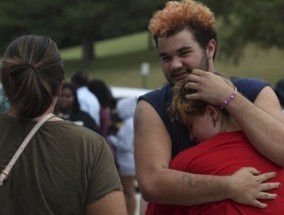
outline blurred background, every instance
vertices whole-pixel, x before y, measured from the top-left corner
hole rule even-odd
[[[57,42],[62,54],[67,81],[74,70],[83,70],[88,73],[90,79],[102,79],[110,86],[118,86],[153,89],[162,85],[165,81],[160,68],[158,55],[151,37],[147,30],[148,22],[154,11],[162,7],[167,1],[163,0],[114,0],[105,0],[101,1],[91,0],[1,0],[0,9],[0,58],[10,41],[23,34],[30,34],[49,35]],[[284,0],[254,0],[250,1],[242,0],[201,0],[211,8],[217,17],[218,29],[218,48],[216,60],[217,70],[227,76],[252,77],[265,80],[273,85],[280,79],[284,78]]]

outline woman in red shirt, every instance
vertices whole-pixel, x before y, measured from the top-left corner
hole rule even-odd
[[[197,174],[220,175],[229,175],[233,174],[242,167],[253,167],[263,172],[276,172],[278,176],[267,181],[284,183],[284,173],[283,168],[271,162],[256,151],[234,120],[233,120],[225,109],[197,100],[188,100],[184,97],[187,93],[183,83],[173,89],[173,100],[170,109],[171,114],[181,122],[187,126],[191,137],[197,141],[197,145],[179,153],[170,163],[170,168],[178,170]],[[194,215],[214,215],[218,214],[227,215],[269,215],[282,214],[284,209],[284,188],[274,190],[276,200],[263,200],[269,207],[262,209],[237,203],[229,199],[217,202],[198,205],[196,206],[180,206],[149,203],[146,214],[165,215],[169,214],[174,215],[183,215],[187,214]],[[234,92],[229,98],[225,100],[223,106],[228,104],[237,95],[237,89],[235,88]],[[196,186],[202,186],[202,184],[196,184]]]

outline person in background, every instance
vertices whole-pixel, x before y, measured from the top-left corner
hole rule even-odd
[[[101,135],[106,138],[109,133],[109,129],[112,123],[111,118],[111,110],[110,105],[111,101],[113,98],[112,94],[109,88],[106,83],[101,80],[95,79],[90,81],[87,85],[88,89],[98,98],[100,105],[100,125]]]
[[[109,135],[107,138],[108,142],[114,147],[115,153],[115,158],[118,166],[118,170],[124,190],[128,212],[129,215],[134,215],[135,210],[136,206],[135,191],[136,191],[135,186],[135,177],[134,150],[134,138],[133,117],[137,101],[137,98],[123,98],[118,101],[116,107],[117,112],[122,121],[122,124],[118,131],[116,135]]]
[[[283,114],[284,112],[284,79],[282,79],[278,81],[275,86],[274,90],[278,98],[282,108]]]
[[[3,89],[1,81],[0,84],[0,113],[3,112],[8,111],[9,107],[10,107],[9,102],[6,96],[5,95]]]
[[[108,215],[127,215],[126,206],[118,173],[111,153],[103,137],[88,129],[54,116],[40,127],[15,163],[0,190],[0,214],[16,215],[47,214]],[[4,90],[10,102],[11,107],[8,112],[0,114],[0,159],[1,179],[3,175],[7,175],[3,170],[28,134],[38,121],[52,114],[60,94],[64,78],[63,62],[56,44],[49,36],[25,35],[12,41],[5,52],[2,59],[1,76]]]
[[[270,181],[284,183],[284,169],[270,161],[260,154],[254,149],[245,135],[237,124],[230,116],[226,110],[199,100],[186,100],[186,95],[188,92],[185,88],[185,82],[180,82],[173,89],[173,99],[169,111],[173,118],[178,120],[187,127],[191,138],[197,142],[197,145],[181,152],[177,156],[173,158],[170,164],[171,169],[205,175],[209,174],[222,176],[230,175],[244,166],[253,166],[262,172],[275,171],[278,175]],[[284,190],[282,187],[274,191],[277,199],[274,201],[266,201],[269,207],[262,209],[249,206],[237,203],[231,200],[225,200],[217,202],[185,207],[185,206],[168,205],[149,203],[146,215],[153,215],[159,214],[168,215],[187,215],[214,215],[218,214],[227,215],[268,215],[281,214],[283,210],[284,198]]]
[[[216,22],[214,15],[208,7],[196,1],[190,0],[183,0],[179,1],[168,1],[163,9],[156,11],[150,20],[149,29],[153,35],[161,62],[161,68],[168,83],[159,89],[146,94],[140,97],[137,106],[134,117],[135,143],[134,149],[137,179],[142,196],[147,201],[157,203],[190,206],[230,199],[235,202],[261,208],[269,207],[269,203],[262,200],[273,199],[269,202],[275,201],[274,189],[279,188],[279,183],[265,182],[269,179],[275,177],[275,172],[262,172],[252,167],[245,167],[228,176],[219,176],[190,173],[169,169],[170,162],[177,154],[188,148],[195,146],[196,142],[189,138],[188,129],[170,116],[168,109],[172,99],[171,92],[172,87],[181,80],[187,80],[186,88],[195,92],[186,96],[187,99],[200,100],[218,106],[223,105],[244,132],[254,148],[268,159],[280,166],[284,166],[284,146],[283,142],[284,136],[284,119],[278,99],[270,86],[265,82],[259,80],[242,78],[233,81],[237,91],[221,77],[216,75],[217,71],[215,67],[214,60],[218,43],[217,39]],[[233,94],[237,95],[228,103],[227,101]]]
[[[84,72],[80,71],[75,71],[71,77],[71,84],[75,87],[77,94],[78,101],[80,105],[80,109],[88,113],[95,120],[97,125],[100,126],[100,104],[98,98],[91,92],[90,91],[87,86],[88,81],[88,77],[87,76]]]
[[[58,99],[58,100],[55,111],[56,115],[61,118],[72,122],[78,125],[86,127],[100,134],[100,130],[93,118],[86,112],[81,110],[80,111],[80,106],[78,102],[76,91],[72,84],[67,82],[63,84],[61,93]]]

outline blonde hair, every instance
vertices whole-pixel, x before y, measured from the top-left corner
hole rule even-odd
[[[197,91],[189,89],[186,89],[185,86],[187,82],[185,81],[179,81],[172,89],[172,100],[171,104],[168,109],[170,116],[175,119],[179,120],[182,124],[186,125],[189,120],[192,116],[201,115],[205,113],[208,103],[201,100],[192,100],[186,99],[186,95],[195,93]],[[233,86],[232,82],[227,78],[218,73],[215,74],[221,76],[228,85]],[[227,109],[220,109],[221,113],[225,116],[229,117],[229,113],[225,110]]]
[[[194,93],[194,91],[192,90],[187,90],[185,87],[186,82],[184,81],[179,81],[172,89],[172,101],[170,106],[168,110],[172,118],[179,120],[182,124],[186,125],[188,121],[192,115],[201,115],[205,113],[206,107],[209,104],[205,102],[200,100],[190,100],[186,99],[186,95]]]

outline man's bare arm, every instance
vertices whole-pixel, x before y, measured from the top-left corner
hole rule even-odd
[[[244,97],[239,94],[233,102],[227,106],[227,109],[230,114],[234,116],[234,118],[243,130],[250,141],[256,149],[258,151],[266,157],[275,163],[281,166],[284,166],[284,116],[281,110],[280,105],[275,95],[270,87],[265,87],[260,93],[255,102],[255,105],[247,101]],[[240,113],[237,107],[238,106],[245,110]],[[278,111],[275,111],[277,106]]]
[[[157,113],[150,104],[144,101],[140,101],[137,106],[134,119],[135,141],[135,147],[134,147],[137,178],[143,197],[146,201],[168,204],[185,205],[194,205],[203,203],[214,202],[230,198],[240,203],[252,205],[258,207],[266,207],[266,205],[255,199],[271,199],[275,198],[275,194],[269,194],[263,191],[274,188],[279,187],[279,183],[261,183],[269,178],[274,177],[275,173],[269,173],[258,175],[257,169],[249,168],[245,168],[230,176],[220,176],[202,175],[187,173],[169,169],[169,165],[171,158],[171,140],[162,121]]]

